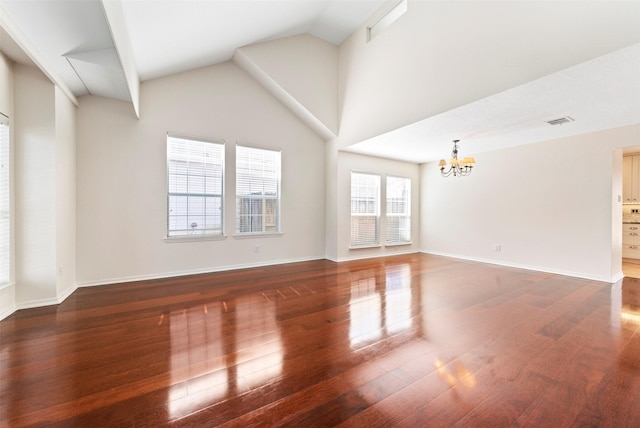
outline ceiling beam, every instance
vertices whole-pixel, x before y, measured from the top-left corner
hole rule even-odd
[[[139,93],[140,81],[135,62],[132,48],[124,16],[122,5],[120,0],[101,0],[107,24],[110,30],[112,39],[123,70],[136,116],[140,119],[140,98]]]
[[[62,91],[76,107],[79,106],[77,99],[70,89],[58,75],[35,46],[19,28],[0,3],[0,25],[13,40],[24,52],[39,69],[46,75],[48,79]]]

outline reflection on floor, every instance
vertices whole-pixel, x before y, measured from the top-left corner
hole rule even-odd
[[[640,280],[640,264],[630,263],[626,263],[622,262],[622,268],[623,272],[626,277],[639,278]]]

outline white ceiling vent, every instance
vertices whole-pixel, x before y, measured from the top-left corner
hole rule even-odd
[[[548,124],[553,125],[560,125],[574,121],[574,119],[569,116],[565,116],[567,117],[564,117],[548,121],[547,122]]]

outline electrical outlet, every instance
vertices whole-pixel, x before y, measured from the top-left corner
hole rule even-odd
[[[495,247],[495,251],[498,252],[502,251],[501,250],[501,245],[496,245]]]
[[[259,245],[255,245],[254,252],[256,253],[260,252],[260,247]]]

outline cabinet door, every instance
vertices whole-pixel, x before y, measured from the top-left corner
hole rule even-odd
[[[624,156],[623,159],[623,202],[632,202],[633,174],[633,156]]]

